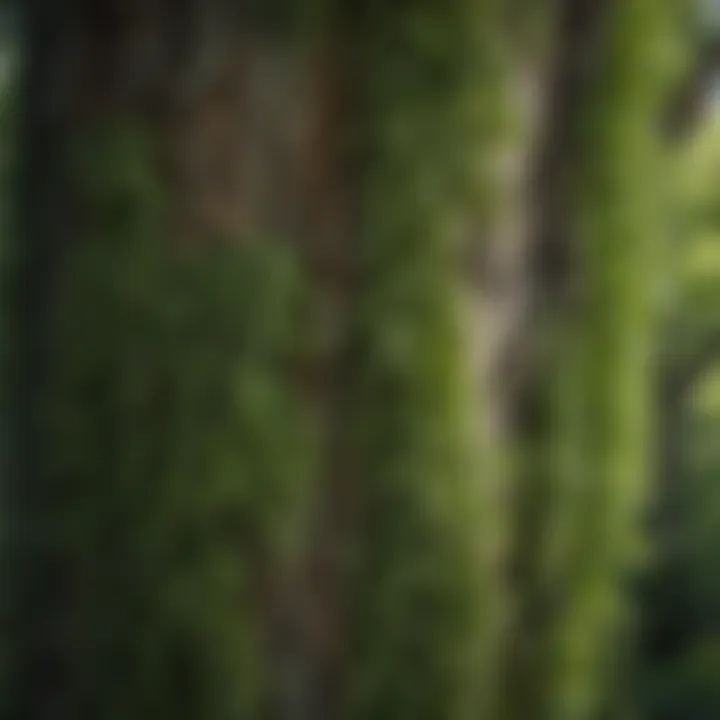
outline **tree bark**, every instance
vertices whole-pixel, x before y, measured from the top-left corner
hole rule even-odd
[[[624,200],[642,184],[653,150],[641,143],[636,166],[627,161],[655,109],[644,79],[658,27],[644,35],[628,22],[655,18],[652,0],[566,1],[545,7],[558,33],[538,50],[513,45],[500,0],[411,3],[328,3],[296,11],[285,2],[31,0],[23,227],[16,245],[12,411],[17,433],[5,493],[12,517],[4,548],[11,682],[5,700],[8,720],[109,720],[120,718],[311,720],[456,720],[496,714],[488,700],[500,673],[504,719],[575,720],[591,712],[608,617],[598,615],[585,586],[611,592],[625,553],[614,536],[631,534],[630,504],[616,482],[639,473],[647,322],[643,297],[633,295],[629,274],[645,262],[644,227]],[[571,542],[547,580],[553,523],[559,516]],[[498,605],[513,592],[507,652],[498,657]],[[514,138],[497,113],[507,102],[526,124]],[[570,635],[576,630],[593,648],[577,657]],[[568,444],[574,453],[571,469],[553,464]]]
[[[72,549],[58,533],[73,512],[71,496],[82,476],[79,466],[66,477],[56,472],[58,431],[48,425],[46,403],[57,394],[58,369],[68,347],[57,348],[57,332],[67,310],[70,271],[89,248],[88,233],[100,233],[113,257],[111,241],[129,212],[139,228],[157,212],[151,205],[131,207],[144,179],[133,174],[93,193],[116,168],[99,167],[99,157],[107,153],[119,163],[142,151],[131,140],[118,147],[113,127],[138,127],[139,143],[152,139],[145,161],[161,186],[168,211],[155,233],[167,248],[168,268],[180,257],[212,258],[223,242],[241,246],[260,237],[282,237],[277,251],[291,255],[331,311],[323,324],[328,348],[289,369],[287,391],[308,422],[326,429],[339,426],[337,385],[330,377],[339,371],[343,339],[337,328],[349,287],[348,262],[347,176],[338,133],[345,110],[337,76],[343,72],[336,48],[287,36],[239,4],[229,2],[131,3],[36,2],[27,7],[29,61],[24,86],[27,104],[22,242],[16,246],[17,328],[15,360],[18,388],[13,402],[17,428],[13,473],[8,489],[13,524],[6,561],[14,589],[8,610],[12,631],[12,684],[7,700],[9,718],[110,718],[114,702],[139,718],[166,711],[176,717],[223,716],[233,707],[229,687],[219,689],[203,711],[195,703],[202,662],[216,663],[231,646],[195,651],[198,657],[182,659],[172,636],[160,641],[157,690],[133,691],[142,681],[141,640],[116,637],[106,649],[102,644],[107,628],[77,627],[78,639],[67,636],[84,612],[98,615],[101,626],[125,620],[127,633],[142,633],[142,623],[164,622],[117,606],[100,589],[125,577],[149,607],[157,604],[163,581],[128,569],[109,580],[100,571],[82,570],[83,557],[96,542],[98,560],[141,564],[145,539],[132,516],[105,519],[112,548],[90,532],[80,539],[83,551]],[[319,709],[306,710],[282,679],[324,652],[318,628],[310,628],[332,586],[326,579],[303,610],[303,592],[289,586],[297,560],[280,560],[261,535],[238,546],[233,539],[217,551],[226,558],[235,552],[251,587],[237,611],[255,617],[261,635],[256,663],[278,676],[277,690],[257,691],[266,697],[249,701],[260,715],[265,704],[271,718],[321,717]],[[92,426],[104,421],[102,403],[122,380],[112,368],[134,352],[132,336],[145,320],[107,316],[101,321],[105,339],[80,334],[79,341],[111,354],[99,386],[88,374],[64,398],[88,418],[83,430],[93,453],[103,452],[92,438]],[[107,441],[119,448],[115,462],[123,464],[139,449],[138,440],[124,440],[122,415],[108,418]],[[98,463],[86,480],[115,494],[118,471]],[[191,681],[163,692],[161,679],[175,665],[189,662]],[[233,338],[204,338],[202,328],[187,327],[184,341],[219,351]],[[148,429],[151,444],[160,448],[175,422],[167,416]],[[111,512],[88,492],[81,499],[91,515]],[[320,486],[344,477],[337,467],[329,465],[320,470]],[[284,634],[289,622],[291,633],[303,633],[304,648],[285,647]],[[166,466],[139,468],[158,489]],[[331,669],[323,666],[320,679],[308,679],[308,693],[318,693]],[[101,305],[97,290],[78,288],[82,303]],[[188,301],[199,306],[207,292],[187,286]],[[172,368],[158,369],[157,383],[172,386]],[[99,137],[86,158],[74,147]],[[208,517],[202,532],[209,537],[221,521]],[[185,580],[202,588],[202,566]],[[227,602],[237,590],[217,591],[217,602]],[[117,262],[122,262],[125,238],[117,236]],[[125,683],[127,691],[122,704],[114,693]],[[325,543],[333,546],[335,529],[326,530]],[[197,452],[208,456],[210,449],[197,439]],[[177,405],[179,386],[165,400]],[[91,163],[76,176],[79,159]],[[143,314],[155,312],[151,299]],[[83,315],[70,320],[82,328]],[[236,677],[241,687],[252,681]],[[239,305],[253,300],[237,296]]]
[[[29,26],[24,227],[17,245],[14,367],[19,383],[12,405],[18,435],[6,492],[13,519],[5,549],[10,670],[7,717],[16,720],[257,717],[278,720],[397,717],[464,718],[479,704],[477,661],[485,570],[477,545],[479,467],[471,458],[477,438],[475,396],[485,377],[466,355],[476,319],[458,316],[471,291],[459,262],[454,224],[477,219],[474,169],[488,147],[474,99],[494,72],[479,36],[494,2],[420,8],[336,5],[300,31],[289,7],[230,2],[109,2],[33,0],[26,9]],[[441,51],[414,31],[430,19],[444,33]],[[394,93],[377,90],[389,68]],[[479,58],[483,76],[464,71]],[[387,596],[402,616],[387,615]],[[442,138],[444,153],[430,151]]]

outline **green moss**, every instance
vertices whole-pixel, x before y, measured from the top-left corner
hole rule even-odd
[[[57,307],[45,419],[49,436],[47,486],[53,488],[53,507],[34,518],[38,544],[49,547],[69,569],[67,606],[52,633],[70,681],[65,710],[77,718],[208,718],[247,717],[257,713],[272,682],[264,665],[266,591],[262,579],[293,552],[311,465],[313,444],[304,428],[301,400],[289,373],[298,351],[305,299],[302,277],[287,247],[261,237],[237,242],[204,242],[189,251],[174,247],[164,230],[169,205],[152,164],[152,141],[144,130],[121,123],[100,132],[76,152],[88,214],[87,233],[70,254]]]
[[[596,72],[588,81],[577,117],[576,190],[573,223],[583,279],[583,296],[570,330],[567,358],[559,364],[567,399],[560,414],[558,433],[572,440],[578,461],[565,482],[580,488],[571,507],[573,516],[568,537],[573,551],[568,555],[563,610],[552,654],[551,700],[545,717],[556,719],[592,717],[602,701],[614,651],[623,637],[628,612],[623,583],[636,568],[642,543],[640,521],[646,485],[654,319],[654,294],[662,236],[661,187],[652,180],[664,176],[656,125],[673,62],[672,4],[634,0],[614,5],[607,18]]]
[[[490,190],[488,178],[476,175],[502,126],[497,114],[497,62],[492,3],[457,2],[363,3],[353,20],[356,64],[363,71],[360,157],[364,158],[358,268],[360,289],[355,312],[357,375],[354,424],[356,471],[362,492],[362,529],[352,578],[354,664],[351,668],[349,718],[455,720],[478,716],[487,678],[483,674],[489,601],[483,542],[483,474],[475,376],[467,361],[472,321],[465,315],[470,297],[462,275],[461,260],[467,239],[456,231],[482,218],[483,190]]]

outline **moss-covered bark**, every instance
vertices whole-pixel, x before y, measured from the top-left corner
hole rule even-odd
[[[346,25],[347,9],[309,17],[218,3],[214,14],[191,2],[172,18],[154,3],[142,12],[69,0],[54,11],[40,1],[31,6],[25,201],[37,214],[27,218],[16,253],[18,286],[15,417],[20,438],[4,493],[13,518],[5,546],[10,689],[4,700],[8,718],[241,717],[470,718],[478,712],[486,648],[488,576],[484,557],[477,370],[467,352],[475,331],[463,258],[487,176],[483,161],[495,129],[492,3],[423,4],[393,9],[366,2]]]
[[[361,528],[352,573],[351,634],[356,661],[349,668],[349,718],[477,718],[491,690],[488,633],[494,609],[487,550],[493,516],[486,487],[494,470],[487,458],[480,415],[484,412],[481,367],[473,365],[472,347],[483,338],[476,322],[473,276],[463,264],[472,253],[467,243],[482,243],[492,171],[489,161],[502,134],[502,64],[497,3],[456,1],[447,3],[423,2],[396,6],[368,1],[355,22],[362,31],[357,40],[357,64],[363,69],[361,131],[363,156],[359,256],[359,286],[354,323],[358,346],[358,370],[353,414]]]
[[[54,4],[31,2],[23,225],[15,251],[13,461],[6,478],[5,603],[10,689],[4,698],[8,720],[147,718],[315,720],[490,720],[500,680],[509,688],[502,720],[584,720],[594,709],[619,605],[618,583],[631,557],[643,474],[651,316],[641,273],[652,264],[652,175],[659,155],[651,128],[661,94],[656,56],[665,38],[665,1],[627,0],[603,3],[590,47],[572,22],[565,30],[576,54],[559,54],[559,70],[562,123],[551,112],[549,137],[505,113],[532,67],[550,18],[584,20],[590,3],[539,4],[518,43],[508,4],[495,0],[439,0],[290,3],[188,2],[178,8],[69,0]],[[494,373],[508,359],[506,341],[524,326],[533,281],[550,300],[531,338],[533,372],[527,394]],[[497,560],[505,523],[516,526],[511,589],[518,601],[509,660],[498,648],[499,607],[508,591]],[[536,187],[529,180],[535,142],[547,144],[543,167]],[[505,425],[501,414],[517,405],[537,414],[525,424]],[[569,266],[582,293],[568,296],[556,265]],[[517,491],[515,507],[500,495],[498,478]],[[525,104],[536,124],[544,117],[537,98]],[[534,239],[542,262],[525,265]]]
[[[533,416],[525,429],[521,496],[526,513],[518,521],[520,561],[524,560],[518,591],[527,614],[518,641],[527,651],[516,666],[530,696],[515,695],[511,717],[566,718],[594,717],[612,685],[611,665],[627,615],[626,582],[637,563],[647,456],[647,435],[653,326],[652,301],[658,232],[659,187],[650,180],[662,174],[659,119],[672,61],[672,3],[638,2],[564,3],[559,15],[561,43],[570,43],[570,52],[561,50],[560,80],[570,84],[569,92],[559,96],[561,115],[554,130],[559,141],[549,173],[541,176],[550,186],[540,195],[548,200],[545,222],[538,239],[541,261],[538,267],[550,323],[539,326],[550,349],[531,388]],[[512,697],[512,667],[507,682]]]
[[[305,192],[292,167],[295,150],[285,142],[289,124],[257,129],[236,122],[250,102],[258,115],[277,113],[272,96],[252,97],[246,85],[236,94],[226,78],[262,81],[275,41],[264,36],[239,60],[227,49],[205,78],[195,65],[179,73],[182,86],[162,62],[136,75],[141,29],[151,34],[161,59],[171,59],[178,24],[136,12],[128,17],[113,3],[101,8],[68,1],[56,17],[46,3],[35,3],[28,14],[30,37],[24,146],[23,223],[13,254],[15,280],[13,376],[14,465],[3,484],[9,522],[4,527],[5,642],[9,652],[8,691],[2,699],[6,718],[261,717],[275,693],[275,612],[286,566],[292,562],[315,461],[315,431],[300,370],[316,357],[307,323],[312,304],[300,240],[313,221],[287,214],[282,191]],[[251,159],[242,164],[243,150],[271,135],[284,155],[283,177],[257,177],[254,197],[244,182]],[[298,51],[303,64],[294,75],[282,53],[277,64],[287,66],[288,92],[303,97],[307,55]]]
[[[32,406],[33,432],[21,437],[40,456],[32,471],[22,462],[8,499],[14,522],[8,583],[14,597],[11,689],[7,697],[9,717],[155,717],[241,717],[257,715],[273,685],[267,666],[266,607],[272,604],[272,583],[264,577],[282,564],[292,540],[313,451],[298,393],[288,372],[300,345],[303,282],[287,248],[255,237],[180,251],[167,240],[168,200],[153,168],[152,142],[142,127],[112,124],[74,152],[80,168],[85,215],[82,232],[74,237],[52,299],[52,315],[44,334],[46,356],[43,375],[34,377],[37,405]]]

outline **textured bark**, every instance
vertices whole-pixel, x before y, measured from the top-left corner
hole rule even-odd
[[[321,434],[327,434],[328,456],[335,455],[333,429],[341,426],[337,373],[345,361],[340,349],[344,340],[339,322],[350,285],[347,260],[348,234],[345,163],[339,132],[344,101],[338,90],[342,65],[337,48],[297,41],[259,23],[254,13],[233,2],[37,2],[28,5],[30,63],[27,74],[28,118],[24,141],[27,160],[22,254],[17,273],[19,293],[17,367],[21,382],[16,404],[18,447],[10,499],[14,523],[9,571],[18,590],[11,611],[16,647],[11,652],[14,679],[9,699],[10,717],[31,720],[84,717],[82,678],[71,678],[65,668],[70,649],[54,639],[73,610],[70,560],[51,547],[37,546],[39,530],[53,514],[56,492],[45,458],[49,440],[39,418],[53,363],[49,348],[58,288],[91,208],[73,183],[73,143],[109,123],[131,121],[148,127],[159,139],[156,167],[169,190],[172,213],[165,233],[169,253],[227,240],[241,242],[254,236],[281,237],[301,261],[329,312],[324,322],[329,348],[308,365],[289,369]],[[334,711],[323,696],[336,665],[330,637],[338,634],[333,617],[334,562],[309,586],[296,564],[278,565],[261,547],[254,551],[247,547],[258,611],[264,617],[267,648],[278,679],[268,718],[318,718]],[[344,516],[334,492],[323,487],[346,475],[333,459],[319,478],[321,494],[332,498],[325,515],[342,524]],[[340,529],[322,519],[319,544],[322,550],[338,546]],[[297,678],[310,667],[318,674],[299,681],[303,691],[313,697],[308,708],[296,693]]]
[[[602,682],[603,632],[615,632],[611,616],[624,601],[613,584],[631,563],[622,543],[632,536],[640,486],[645,388],[640,381],[648,347],[649,316],[642,286],[627,272],[634,257],[648,257],[649,240],[633,206],[636,196],[648,201],[626,156],[642,136],[641,162],[654,162],[654,124],[659,117],[657,78],[650,78],[646,87],[639,78],[651,71],[650,48],[659,51],[668,6],[654,10],[650,4],[570,1],[558,4],[553,42],[554,54],[547,101],[548,109],[533,194],[539,210],[532,246],[533,312],[528,315],[527,336],[535,351],[529,374],[516,397],[514,427],[522,456],[515,508],[511,579],[519,597],[505,674],[508,717],[583,717],[594,712],[594,693]],[[625,27],[642,15],[658,23],[642,38],[641,26]],[[631,376],[638,395],[629,395]]]
[[[539,224],[544,209],[536,196],[534,173],[543,145],[543,132],[550,110],[548,92],[552,77],[548,46],[541,42],[518,52],[504,84],[510,116],[519,120],[521,127],[496,149],[495,191],[498,195],[497,210],[483,241],[477,319],[479,352],[476,364],[482,396],[480,406],[490,445],[498,459],[498,470],[486,479],[491,489],[486,501],[497,513],[496,523],[500,536],[498,548],[492,559],[493,576],[501,586],[494,591],[502,598],[496,621],[501,651],[494,692],[499,691],[497,711],[500,717],[512,717],[510,705],[519,700],[517,668],[503,664],[514,651],[524,620],[520,618],[523,589],[516,572],[508,571],[517,559],[515,511],[518,495],[523,492],[515,473],[514,462],[517,451],[517,417],[538,359],[537,328],[533,328],[537,297],[537,273],[533,264]]]
[[[544,695],[549,689],[546,677],[549,643],[558,621],[556,599],[547,595],[553,585],[545,574],[548,530],[552,515],[550,504],[557,499],[548,458],[539,453],[546,453],[556,440],[554,384],[553,379],[556,345],[563,340],[556,333],[578,302],[577,294],[581,281],[571,215],[574,161],[577,150],[576,123],[596,53],[605,3],[586,3],[569,0],[547,10],[551,28],[548,39],[544,93],[530,177],[530,195],[535,218],[527,245],[526,275],[527,295],[526,310],[516,332],[520,342],[512,346],[504,364],[509,365],[511,356],[524,358],[526,368],[509,398],[513,436],[522,453],[528,453],[528,459],[521,461],[512,515],[513,531],[509,560],[511,583],[517,603],[511,624],[506,671],[504,675],[504,718],[524,718],[531,712],[543,717],[548,700]]]
[[[615,82],[621,52],[603,45],[614,33],[604,12],[627,4],[650,15],[640,0],[565,0],[542,7],[555,31],[532,49],[517,41],[501,82],[520,130],[506,139],[487,129],[500,98],[488,90],[502,64],[489,48],[508,28],[496,22],[501,2],[337,3],[329,22],[300,34],[285,22],[293,4],[220,0],[32,1],[28,13],[30,27],[24,228],[17,273],[16,461],[7,490],[14,521],[6,554],[12,683],[6,699],[9,720],[111,720],[116,716],[214,720],[247,716],[273,720],[456,720],[474,716],[491,677],[502,681],[502,720],[555,720],[566,677],[552,677],[565,610],[594,638],[601,623],[574,595],[567,557],[550,584],[545,575],[558,484],[569,479],[553,465],[556,446],[575,431],[560,410],[556,382],[567,370],[582,395],[572,407],[580,422],[577,471],[607,508],[577,502],[577,517],[560,508],[573,532],[573,560],[598,559],[585,578],[604,587],[615,569],[603,555],[611,523],[624,522],[626,507],[617,508],[613,478],[637,465],[634,451],[610,428],[616,420],[634,433],[640,424],[623,393],[639,379],[631,334],[646,335],[641,305],[628,291],[628,274],[615,275],[604,249],[632,269],[640,264],[639,229],[616,208],[639,180],[623,162],[633,142],[617,125],[644,126],[645,100],[626,106],[648,64],[629,41],[630,88]],[[153,137],[153,164],[171,207],[161,233],[168,257],[198,260],[224,243],[280,248],[298,262],[314,303],[308,329],[324,342],[299,358],[282,356],[282,391],[297,398],[318,447],[300,545],[283,554],[251,514],[222,518],[243,571],[238,610],[260,635],[257,663],[236,677],[240,686],[262,665],[267,676],[250,711],[228,703],[212,712],[183,702],[199,663],[191,643],[171,647],[163,662],[170,688],[160,709],[140,698],[116,709],[87,675],[111,656],[121,684],[129,662],[72,629],[84,630],[83,609],[106,612],[83,596],[82,572],[44,529],[58,520],[66,489],[46,460],[53,440],[41,419],[57,350],[51,343],[71,261],[98,209],[74,180],[74,143],[125,120],[143,126]],[[504,595],[512,587],[506,655],[480,637],[496,610],[479,606]],[[164,432],[173,423],[173,377],[160,377],[156,395],[160,453],[183,456]],[[499,559],[486,530],[512,519],[508,556]],[[96,473],[86,504],[101,503],[108,471]],[[593,681],[586,665],[561,669],[584,688]],[[561,355],[567,328],[581,330],[573,357]],[[235,303],[230,294],[211,306],[210,316]],[[589,112],[606,123],[587,138]],[[627,324],[614,298],[617,289],[631,312]],[[507,574],[487,573],[486,555]],[[591,235],[586,247],[579,248],[579,225]],[[499,209],[491,223],[479,201]],[[201,345],[207,337],[195,327],[189,338]],[[193,546],[192,531],[178,542],[181,550]],[[598,160],[595,139],[610,156]],[[235,392],[234,375],[221,394]]]

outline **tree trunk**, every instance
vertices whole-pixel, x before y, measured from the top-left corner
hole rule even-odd
[[[635,567],[646,455],[646,431],[653,318],[649,308],[653,282],[653,210],[658,188],[642,179],[661,159],[659,119],[670,69],[658,62],[673,33],[673,3],[613,2],[594,3],[569,0],[558,4],[553,36],[555,61],[550,84],[548,134],[544,138],[534,199],[538,204],[536,232],[532,241],[535,304],[528,326],[537,348],[529,379],[518,398],[516,416],[520,454],[512,583],[519,605],[515,615],[505,682],[505,718],[593,718],[601,708],[608,683],[608,653],[619,644],[627,597],[624,582]]]
[[[15,525],[10,541],[12,669],[9,716],[18,718],[185,717],[261,716],[284,689],[282,678],[295,653],[278,634],[306,620],[288,617],[287,578],[310,481],[323,486],[337,470],[327,467],[311,437],[320,430],[331,447],[328,415],[336,401],[331,379],[341,342],[334,313],[327,313],[326,349],[298,344],[308,330],[308,290],[323,296],[323,308],[342,312],[348,283],[347,172],[335,137],[345,109],[337,88],[342,68],[331,45],[291,35],[234,3],[85,3],[31,4],[27,100],[25,222],[18,250],[17,463],[8,491]],[[302,652],[311,656],[318,636]]]
[[[476,174],[495,136],[494,2],[388,9],[372,3],[305,7],[228,2],[35,2],[29,3],[22,227],[14,251],[14,454],[4,493],[13,518],[4,547],[10,677],[5,716],[14,720],[129,718],[429,718],[464,718],[479,711],[482,669],[488,666],[487,564],[476,532],[483,524],[480,410],[474,404],[486,383],[468,350],[477,332],[472,283],[462,262],[480,220],[476,200],[492,178]]]
[[[596,711],[622,603],[621,579],[631,562],[642,483],[652,316],[639,274],[652,266],[654,192],[665,69],[655,55],[669,33],[669,0],[571,0],[539,6],[519,25],[501,0],[400,3],[183,1],[29,2],[22,225],[13,258],[13,452],[4,489],[10,520],[3,545],[9,688],[3,699],[8,720],[204,719],[313,720],[586,720]],[[530,46],[514,34],[534,27],[541,42]]]

